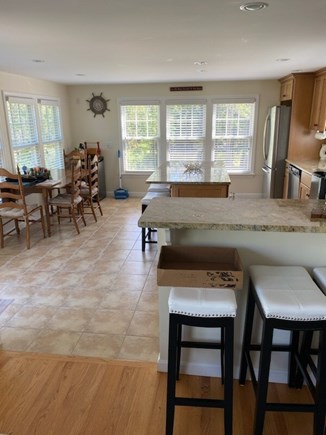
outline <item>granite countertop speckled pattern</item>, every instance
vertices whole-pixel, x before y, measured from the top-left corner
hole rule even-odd
[[[148,183],[159,183],[182,184],[186,183],[197,184],[230,184],[231,182],[230,178],[226,169],[219,165],[217,165],[212,162],[202,162],[199,170],[187,170],[185,164],[180,162],[170,162],[160,166],[157,170],[156,169],[146,181]]]
[[[326,220],[310,221],[311,210],[319,205],[325,206],[325,201],[311,200],[302,201],[298,200],[272,199],[234,199],[236,200],[217,198],[154,198],[139,219],[138,226],[143,227],[177,229],[203,229],[216,230],[249,231],[290,232],[313,233],[326,233]]]
[[[311,174],[316,171],[321,170],[326,171],[326,161],[325,159],[315,160],[306,160],[302,161],[300,160],[296,160],[286,159],[287,162],[308,173]]]

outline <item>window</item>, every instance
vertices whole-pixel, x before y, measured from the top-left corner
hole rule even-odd
[[[159,104],[126,104],[121,106],[121,120],[124,170],[132,172],[151,171],[156,169],[158,165],[160,132],[159,134]]]
[[[62,143],[62,135],[60,121],[60,113],[58,103],[56,100],[45,101],[27,97],[6,96],[6,103],[11,147],[15,166],[31,168],[37,166],[44,166],[50,169],[63,168]]]
[[[159,164],[168,161],[194,162],[208,160],[223,164],[230,174],[246,174],[253,173],[256,126],[256,117],[258,101],[258,97],[251,96],[247,97],[196,98],[175,100],[163,98],[156,102],[146,102],[130,101],[121,103],[121,133],[124,167],[124,172],[149,172],[155,170]]]
[[[255,110],[255,101],[230,102],[222,102],[213,104],[213,160],[217,162],[221,162],[228,171],[235,173],[242,173],[251,171],[253,151]]]
[[[172,161],[199,161],[204,159],[204,148],[206,136],[206,105],[202,103],[197,103],[193,104],[167,104],[166,127],[168,161]]]

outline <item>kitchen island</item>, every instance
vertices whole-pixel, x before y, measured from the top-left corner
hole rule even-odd
[[[317,206],[324,206],[325,201],[308,201],[273,199],[249,199],[177,198],[158,198],[151,201],[139,221],[139,226],[157,228],[159,245],[165,244],[197,246],[237,247],[244,269],[244,284],[243,289],[235,291],[238,307],[235,325],[235,342],[234,375],[238,378],[240,356],[248,282],[248,266],[252,264],[281,265],[300,265],[306,267],[310,272],[313,267],[326,265],[326,220],[310,221],[311,210]],[[214,350],[184,349],[180,370],[185,373],[212,376],[220,376],[219,359]],[[168,320],[168,308],[167,304],[170,287],[159,287],[160,341],[160,352],[158,360],[158,371],[167,370]],[[287,359],[285,355],[275,353],[272,360],[270,380],[277,382],[286,382],[287,368]],[[215,332],[193,328],[185,331],[188,337],[212,339]],[[275,337],[278,342],[287,342],[289,333],[279,330]],[[260,320],[256,319],[255,332],[259,338]],[[253,365],[257,368],[259,359],[255,359]]]
[[[223,166],[212,162],[203,161],[199,163],[168,162],[162,165],[155,171],[151,175],[146,181],[148,183],[159,184],[163,183],[171,185],[171,197],[207,197],[214,198],[218,197],[227,198],[231,181],[227,171]]]

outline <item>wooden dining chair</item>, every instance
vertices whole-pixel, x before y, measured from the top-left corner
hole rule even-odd
[[[76,229],[78,234],[80,234],[78,223],[81,219],[86,227],[86,222],[84,217],[82,204],[83,200],[80,194],[81,182],[81,160],[79,160],[75,163],[71,163],[71,182],[67,188],[67,191],[64,193],[58,193],[58,195],[54,197],[49,199],[49,205],[53,211],[53,214],[57,215],[58,224],[60,225],[62,219],[68,219],[74,223]]]
[[[90,155],[88,157],[87,171],[86,174],[83,178],[81,189],[81,194],[83,201],[84,214],[92,214],[97,223],[97,219],[95,211],[99,210],[102,217],[103,215],[102,209],[101,207],[99,197],[98,174],[98,157],[96,154],[92,159]]]
[[[41,223],[44,239],[46,236],[45,223],[43,209],[42,205],[27,205],[26,202],[22,179],[18,165],[17,167],[17,174],[12,173],[3,168],[0,168],[0,238],[1,248],[4,248],[4,237],[11,234],[14,230],[19,236],[20,232],[19,222],[23,222],[25,226],[26,243],[27,249],[30,249],[31,243],[30,225],[36,223]]]
[[[65,169],[70,169],[72,163],[76,163],[79,159],[81,161],[81,165],[82,167],[86,167],[87,159],[87,153],[86,149],[76,149],[69,152],[66,152],[64,148],[63,151],[63,157],[64,165]]]

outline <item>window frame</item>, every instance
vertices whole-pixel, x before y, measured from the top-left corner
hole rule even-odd
[[[250,153],[248,171],[236,171],[228,170],[228,174],[238,176],[253,175],[255,170],[256,145],[258,124],[259,108],[260,103],[258,94],[248,94],[246,95],[226,95],[206,97],[207,96],[194,96],[187,98],[182,98],[156,97],[155,99],[147,98],[123,98],[118,101],[119,107],[118,118],[119,116],[120,138],[120,149],[123,149],[121,111],[120,107],[125,104],[138,105],[152,104],[157,103],[160,108],[160,140],[158,152],[158,165],[168,162],[167,118],[167,106],[171,104],[199,104],[203,102],[206,104],[206,137],[204,141],[204,160],[213,162],[214,149],[213,130],[213,112],[214,104],[221,103],[240,103],[253,102],[255,105],[255,110],[253,122],[253,128],[252,143]],[[153,171],[136,172],[126,171],[124,167],[123,152],[122,153],[122,174],[131,174],[146,175],[152,173]]]
[[[56,168],[63,168],[63,155],[64,141],[62,123],[62,119],[60,103],[60,99],[56,97],[42,96],[8,92],[3,92],[3,98],[4,102],[9,143],[9,154],[12,167],[15,171],[17,164],[21,167],[25,164],[16,161],[15,154],[15,150],[19,148],[13,145],[13,141],[12,130],[10,122],[10,116],[8,106],[9,102],[16,103],[20,103],[30,105],[32,108],[35,125],[37,141],[34,146],[36,147],[36,152],[39,156],[38,165],[42,167],[48,167],[48,169],[55,169],[54,166],[50,166],[46,163],[45,152],[46,145],[50,142],[43,141],[42,134],[42,121],[40,111],[40,107],[43,105],[52,105],[58,108],[56,120],[59,126],[60,136],[57,141],[58,143],[58,150],[56,153],[58,158],[58,162]],[[25,148],[29,148],[28,144]]]

